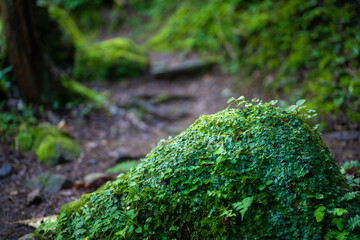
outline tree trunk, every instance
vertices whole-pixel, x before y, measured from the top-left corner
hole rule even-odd
[[[1,16],[3,19],[8,53],[19,89],[26,102],[38,104],[50,105],[60,101],[66,94],[66,89],[62,86],[60,73],[50,59],[44,49],[38,38],[34,24],[35,11],[37,7],[35,0],[0,0]]]

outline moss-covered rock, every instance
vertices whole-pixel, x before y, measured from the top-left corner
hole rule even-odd
[[[147,69],[148,60],[144,51],[129,39],[115,38],[97,43],[89,44],[79,48],[76,58],[74,73],[75,78],[84,81],[99,80],[103,81],[116,80],[124,78],[141,76]]]
[[[86,203],[76,204],[62,210],[54,233],[53,239],[256,239],[330,239],[341,236],[346,236],[350,239],[358,239],[360,235],[359,194],[353,191],[347,181],[340,172],[318,132],[304,122],[309,114],[299,114],[303,100],[286,110],[274,106],[274,102],[254,104],[240,100],[235,101],[237,108],[225,110],[213,115],[200,117],[195,123],[176,137],[161,141],[142,161],[142,163],[125,175],[120,175],[116,181],[107,184],[99,190],[86,197]]]
[[[73,140],[64,134],[57,128],[48,124],[39,124],[32,133],[34,139],[34,143],[32,149],[36,153],[39,162],[49,165],[55,165],[63,161],[73,161],[77,159],[81,152],[80,146]]]

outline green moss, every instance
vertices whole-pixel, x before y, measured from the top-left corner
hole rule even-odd
[[[81,149],[79,145],[71,139],[65,135],[57,128],[48,124],[39,124],[34,130],[32,134],[34,139],[34,143],[32,149],[36,154],[38,158],[39,162],[49,165],[55,165],[62,161],[72,161],[77,159],[81,152]]]
[[[50,15],[52,19],[59,23],[59,24],[68,35],[70,36],[76,47],[79,47],[85,44],[86,42],[85,38],[81,32],[78,28],[76,24],[66,11],[60,8],[54,7],[50,8],[49,9],[49,15]]]
[[[274,102],[266,103],[250,103],[241,99],[235,100],[236,108],[224,110],[213,115],[202,116],[186,130],[174,138],[160,141],[138,166],[125,175],[119,175],[116,181],[108,183],[102,188],[91,195],[86,205],[76,211],[61,214],[67,221],[59,221],[52,237],[56,239],[242,239],[323,239],[332,236],[346,235],[351,239],[358,239],[360,235],[360,198],[358,193],[353,191],[345,178],[340,172],[318,132],[308,125],[304,120],[310,117],[303,108],[303,101],[298,101],[296,105],[284,110],[274,106]]]
[[[144,51],[138,46],[134,44],[131,40],[119,38],[115,38],[101,42],[87,45],[80,48],[76,56],[76,61],[74,71],[75,78],[84,81],[101,80],[106,81],[139,76],[143,74],[146,70],[148,61]]]
[[[62,206],[61,211],[62,214],[66,214],[66,215],[74,213],[79,212],[82,207],[89,201],[91,194],[91,193],[87,194],[84,194],[78,199],[74,201],[69,203]]]
[[[98,93],[87,87],[73,80],[67,79],[66,78],[62,80],[62,85],[66,88],[69,94],[74,96],[74,99],[80,100],[84,102],[92,103],[96,104],[100,106],[104,104],[106,100],[106,96],[100,93]]]

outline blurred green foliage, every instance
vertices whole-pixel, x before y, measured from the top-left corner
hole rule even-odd
[[[83,35],[83,34],[79,29],[73,19],[69,16],[68,12],[62,9],[57,7],[53,7],[48,10],[50,17],[54,20],[62,27],[63,31],[69,35],[72,40],[72,41],[76,47],[78,47],[86,43],[86,39]]]
[[[30,107],[26,107],[20,111],[4,111],[1,103],[0,106],[0,141],[12,140],[14,139],[16,148],[21,150],[24,149],[28,149],[26,146],[29,144],[25,142],[31,142],[32,140],[27,137],[30,130],[28,126],[32,125],[37,121],[34,115],[33,111]]]
[[[7,96],[5,96],[6,98],[9,94],[10,90],[11,82],[9,78],[9,73],[11,72],[12,68],[12,66],[8,66],[0,70],[0,94],[2,93]],[[0,101],[2,100],[0,96]]]
[[[359,2],[354,0],[346,1],[335,0],[315,1],[286,0],[278,1],[269,0],[257,1],[231,0],[169,1],[153,0],[149,2],[134,1],[133,7],[150,16],[160,27],[158,33],[149,40],[148,45],[156,50],[197,51],[206,55],[215,55],[230,72],[238,74],[244,79],[260,80],[262,84],[264,92],[289,95],[292,101],[301,97],[305,97],[310,100],[310,104],[321,113],[340,123],[355,123],[360,121],[360,87],[359,72],[360,26],[358,22],[360,11],[358,7]],[[166,20],[165,24],[160,23]]]
[[[51,10],[54,8],[58,8],[64,10],[76,23],[83,32],[93,35],[93,33],[98,31],[102,27],[107,26],[110,33],[114,28],[114,27],[118,26],[118,22],[122,22],[122,20],[125,16],[122,10],[115,1],[110,0],[106,1],[96,0],[74,0],[76,1],[68,0],[37,0],[38,5],[47,7]],[[108,10],[108,14],[105,14],[110,16],[104,18],[102,14],[104,10]],[[107,21],[110,20],[110,23]]]
[[[89,32],[80,31],[78,18],[72,18],[71,11],[54,5],[54,6],[49,7],[49,13],[52,19],[56,20],[62,28],[71,38],[76,47],[76,55],[74,64],[73,75],[75,79],[83,81],[94,81],[98,80],[105,81],[130,77],[134,77],[142,75],[147,69],[148,62],[146,54],[144,50],[129,39],[121,38],[115,38],[106,40],[99,42],[94,42],[93,36],[89,38]],[[100,16],[99,12],[96,12],[96,16]],[[92,4],[92,10],[96,10]],[[111,25],[112,29],[117,26]],[[85,12],[89,12],[86,8]],[[114,14],[114,11],[109,12]]]
[[[98,7],[100,5],[101,1],[99,0],[37,0],[37,4],[41,6],[52,7],[56,6],[65,8],[66,9],[71,10],[69,9],[74,9],[85,5],[89,5],[94,7]]]
[[[85,45],[80,48],[79,49],[76,55],[76,59],[74,69],[74,77],[82,81],[95,81],[93,80],[107,81],[124,78],[135,77],[144,74],[147,69],[148,62],[146,54],[144,50],[129,39],[121,38],[114,38],[104,41]]]

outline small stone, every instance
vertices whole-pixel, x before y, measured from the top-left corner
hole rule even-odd
[[[33,205],[38,205],[42,202],[42,198],[40,189],[35,189],[37,190],[34,190],[28,194],[27,199],[27,204],[28,206]]]
[[[19,192],[16,190],[14,190],[10,192],[10,196],[14,196],[18,195]]]
[[[49,110],[47,111],[45,112],[47,113],[45,113],[49,121],[54,124],[58,124],[60,121],[60,119],[58,115],[53,112]]]
[[[63,187],[65,182],[66,182],[66,177],[62,175],[56,174],[49,174],[46,180],[47,180],[47,184],[45,184],[45,190],[50,193],[56,193],[60,191]]]
[[[26,180],[25,183],[26,186],[33,190],[40,189],[44,188],[43,187],[43,183],[36,177],[32,177],[34,178],[28,179]]]
[[[26,181],[26,185],[30,188],[34,190],[39,190],[43,189],[47,192],[50,193],[56,193],[60,191],[62,189],[71,188],[74,184],[63,175],[57,174],[56,174],[49,172],[44,172],[35,177],[34,177]]]
[[[7,163],[3,165],[0,169],[0,177],[4,177],[10,174],[12,170],[12,167],[10,163]]]
[[[89,165],[92,165],[93,166],[97,164],[99,162],[95,159],[90,159],[89,161]]]
[[[19,238],[18,240],[35,240],[34,234],[32,233],[28,234],[27,234]]]
[[[96,172],[88,174],[84,178],[84,187],[87,188],[97,188],[99,187],[108,181],[114,180],[115,179],[112,175],[112,174],[107,173]]]
[[[88,149],[92,149],[97,147],[99,145],[95,142],[91,141],[87,143],[86,146]]]

